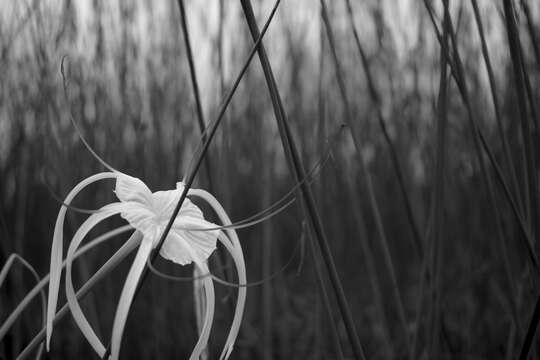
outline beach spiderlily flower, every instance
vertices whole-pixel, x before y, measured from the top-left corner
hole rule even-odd
[[[66,258],[66,273],[65,290],[69,307],[75,321],[94,350],[101,358],[105,355],[106,349],[95,333],[85,316],[78,302],[72,280],[72,264],[75,253],[88,232],[102,221],[118,214],[136,230],[129,241],[136,241],[140,242],[136,256],[130,269],[122,290],[115,315],[111,340],[111,359],[118,359],[123,331],[136,288],[150,254],[157,245],[171,217],[184,189],[184,184],[179,182],[174,190],[153,192],[140,180],[117,171],[111,171],[93,175],[76,185],[66,198],[57,217],[52,243],[50,278],[47,311],[46,344],[49,349],[53,326],[53,320],[56,312],[62,265],[63,228],[66,211],[73,198],[88,185],[103,179],[116,179],[116,185],[114,191],[119,201],[104,206],[91,215],[77,230],[70,243]],[[239,240],[229,218],[217,200],[209,193],[200,189],[190,189],[186,195],[198,197],[207,202],[214,210],[224,226],[220,227],[205,220],[202,211],[186,197],[159,252],[162,257],[180,265],[194,264],[195,274],[209,274],[208,259],[216,248],[216,241],[220,241],[231,255],[235,263],[239,283],[246,283],[246,275],[245,264]],[[200,293],[204,293],[204,320],[200,329],[199,339],[191,355],[191,359],[198,359],[206,348],[213,320],[215,300],[212,276],[206,276],[196,281],[194,285],[201,288]],[[246,298],[246,287],[239,287],[234,318],[221,357],[227,359],[230,355],[240,327]]]

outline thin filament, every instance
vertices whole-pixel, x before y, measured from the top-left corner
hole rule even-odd
[[[83,143],[92,156],[96,159],[106,168],[112,172],[119,172],[110,165],[97,154],[92,148],[89,144],[84,137],[80,128],[75,120],[71,109],[71,105],[69,100],[68,91],[67,80],[65,75],[64,66],[65,59],[67,58],[67,55],[63,55],[61,62],[61,73],[63,81],[63,89],[65,101],[68,106],[70,120],[74,127],[80,139]]]
[[[172,281],[180,282],[200,280],[205,278],[210,277],[215,281],[223,285],[235,288],[248,287],[252,287],[259,286],[273,279],[285,271],[292,263],[300,247],[300,242],[297,242],[293,251],[286,263],[281,266],[281,268],[276,271],[268,276],[262,279],[253,282],[249,282],[240,284],[240,283],[229,282],[218,277],[219,276],[214,275],[209,272],[202,274],[204,275],[189,277],[184,277],[167,274],[159,270],[154,267],[149,258],[147,261],[147,265],[150,271],[155,275],[164,279]]]

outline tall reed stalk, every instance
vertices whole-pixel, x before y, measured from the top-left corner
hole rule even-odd
[[[318,254],[313,241],[313,235],[310,231],[308,242],[309,250],[313,263],[317,285],[318,294],[316,308],[316,328],[317,346],[315,358],[322,358],[324,354],[320,351],[324,348],[326,336],[329,332],[336,358],[341,360],[345,358],[343,352],[342,346],[336,324],[331,302],[324,281],[324,275],[321,267],[320,254]],[[326,93],[323,85],[324,81],[324,70],[325,66],[324,47],[325,49],[324,35],[321,28],[319,36],[320,42],[319,72],[318,81],[318,93],[317,97],[318,105],[318,144],[320,149],[325,148],[325,142],[327,141],[326,110]],[[320,215],[324,218],[329,213],[326,209],[327,191],[328,182],[324,173],[321,173],[317,190],[317,198],[320,209]],[[319,316],[321,304],[324,309],[327,316],[324,320]]]
[[[537,232],[538,222],[538,200],[537,179],[535,161],[535,154],[533,146],[531,126],[527,114],[525,79],[522,66],[523,62],[518,28],[516,22],[514,14],[514,9],[511,0],[503,0],[503,4],[506,23],[506,28],[511,59],[517,99],[525,159],[524,163],[525,169],[525,186],[528,196],[526,205],[531,233],[534,239],[538,242]]]
[[[444,59],[444,55],[448,50],[448,41],[450,28],[449,23],[448,0],[443,0],[444,6],[443,33],[440,54],[440,76],[439,93],[437,101],[437,120],[436,129],[437,133],[436,144],[436,159],[435,182],[433,194],[434,225],[433,238],[431,246],[431,261],[430,265],[432,277],[431,291],[431,295],[433,299],[431,307],[432,312],[430,315],[431,324],[427,327],[431,336],[429,337],[428,354],[432,357],[437,357],[439,353],[439,341],[441,309],[441,294],[442,290],[441,281],[441,269],[443,268],[444,224],[444,179],[446,136],[446,131],[448,120],[448,96],[447,73],[447,64]]]
[[[351,4],[351,0],[345,0],[349,22],[353,33],[356,46],[360,56],[363,69],[366,79],[368,92],[372,102],[376,109],[377,119],[389,152],[394,170],[396,175],[404,204],[407,216],[411,229],[417,252],[422,259],[423,251],[424,242],[421,236],[418,225],[413,212],[410,200],[396,150],[388,132],[385,119],[383,115],[382,105],[382,99],[373,79],[373,77],[366,54],[362,46],[355,23]]]
[[[530,40],[538,69],[540,72],[540,42],[537,36],[535,26],[527,0],[520,0],[521,5],[526,19],[528,33],[529,33]]]
[[[308,217],[309,223],[312,227],[314,235],[318,242],[319,247],[326,266],[330,281],[333,287],[352,348],[356,359],[366,359],[358,337],[352,316],[346,298],[328,243],[317,208],[316,207],[312,191],[308,184],[302,182],[300,187],[303,201]],[[264,46],[262,44],[258,49],[259,58],[270,94],[276,119],[277,119],[280,136],[289,164],[297,182],[305,177],[305,171],[293,139],[275,80]],[[252,8],[250,0],[241,0],[242,8],[250,30],[251,35],[254,41],[259,37],[259,31]]]
[[[386,234],[380,213],[380,211],[373,186],[371,173],[362,155],[362,146],[355,130],[356,128],[348,98],[344,81],[342,69],[336,49],[334,37],[325,1],[321,0],[321,15],[323,18],[334,64],[338,86],[343,104],[345,113],[345,120],[349,128],[353,141],[367,190],[369,203],[375,222],[383,253],[384,263],[390,279],[393,298],[395,302],[400,326],[403,332],[403,337],[404,341],[407,346],[408,356],[411,357],[412,355],[405,312],[395,273],[395,269],[388,244]]]
[[[514,280],[508,257],[508,252],[504,238],[499,209],[496,204],[493,186],[490,176],[488,174],[487,169],[482,152],[482,146],[487,146],[487,142],[480,140],[483,136],[481,131],[475,119],[465,78],[463,68],[451,19],[448,13],[448,21],[449,31],[452,48],[445,51],[445,59],[450,67],[452,76],[455,80],[457,86],[461,97],[466,109],[469,127],[473,137],[473,142],[477,160],[480,166],[483,184],[487,194],[489,203],[494,213],[495,228],[500,252],[507,281],[510,291],[509,300],[512,305],[512,318],[518,328],[519,318],[515,298],[512,294],[516,293]],[[441,36],[438,30],[430,5],[427,1],[423,1],[432,21],[437,38],[442,48]]]
[[[189,29],[187,25],[186,14],[184,4],[184,0],[177,0],[178,5],[180,12],[180,17],[183,36],[188,62],[191,82],[193,89],[193,94],[195,101],[198,126],[201,134],[201,140],[204,144],[207,141],[206,126],[198,82],[189,33]],[[215,190],[213,184],[212,178],[210,157],[206,156],[203,161],[209,190],[213,194]]]
[[[497,175],[497,179],[503,188],[505,197],[518,223],[519,230],[523,236],[534,271],[540,274],[540,264],[534,250],[534,242],[525,216],[520,213],[516,200],[514,199],[506,180],[481,129],[477,125],[475,128],[478,136],[481,142],[482,147],[488,156],[488,158]],[[472,115],[472,110],[470,106],[468,93],[464,82],[462,81],[463,73],[455,62],[456,58],[459,59],[459,55],[456,47],[456,56],[452,56],[450,52],[445,53],[445,58],[449,66],[451,75],[456,83],[461,98],[465,105],[469,119],[473,119],[473,125],[476,124]],[[442,37],[439,31],[430,5],[425,0],[424,3],[433,26],[435,34],[440,45],[442,42]]]
[[[476,0],[471,1],[475,20],[481,43],[482,54],[488,77],[497,127],[503,148],[503,152],[507,168],[510,175],[510,182],[514,192],[514,195],[517,200],[520,207],[520,212],[524,211],[520,195],[518,182],[515,170],[515,167],[503,123],[498,94],[493,70],[483,28],[483,24],[477,2]]]
[[[198,82],[197,74],[193,57],[189,32],[187,24],[184,0],[177,0],[180,13],[181,24],[189,67],[189,71],[196,105],[197,121],[201,136],[201,142],[203,143],[207,141],[206,127],[206,123],[204,115]],[[231,273],[224,270],[230,268],[232,264],[230,258],[224,258],[224,253],[219,253],[212,258],[216,265],[216,269],[222,278],[232,281],[232,277]],[[204,156],[204,164],[206,179],[208,186],[209,193],[216,193],[217,189],[212,179],[213,173],[211,168],[212,162],[210,156]],[[232,301],[228,301],[229,308],[231,309],[235,306]],[[224,92],[223,81],[221,81],[222,88],[219,91]],[[221,54],[221,44],[219,51]],[[224,184],[226,189],[228,184]],[[228,201],[223,203],[228,205]],[[224,77],[220,75],[221,80]],[[224,182],[226,183],[227,175]],[[220,96],[224,95],[222,92]]]

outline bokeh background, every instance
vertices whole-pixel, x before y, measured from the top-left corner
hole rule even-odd
[[[444,127],[441,121],[441,47],[424,1],[352,1],[350,14],[344,1],[328,1],[326,10],[340,67],[336,65],[319,1],[282,0],[264,41],[296,142],[307,169],[324,164],[310,181],[367,359],[408,358],[424,358],[475,359],[516,358],[538,294],[538,282],[519,226],[486,154],[482,153],[494,190],[494,204],[484,183],[465,104],[447,69]],[[103,169],[86,149],[69,118],[70,111],[94,150],[117,169],[144,180],[153,191],[172,188],[183,176],[201,138],[177,1],[117,1],[0,1],[0,264],[14,251],[28,260],[42,277],[48,273],[53,228],[61,199],[79,181]],[[232,359],[338,359],[338,343],[345,357],[353,357],[328,279],[322,278],[330,297],[329,309],[323,302],[310,246],[311,235],[298,200],[292,206],[260,224],[238,231],[246,257],[249,281],[272,278],[248,290],[247,309]],[[234,222],[258,212],[284,196],[296,184],[285,157],[261,65],[255,56],[236,93],[207,155],[209,168],[202,167],[195,186],[210,190],[222,203]],[[468,89],[470,108],[508,182],[515,178],[512,196],[525,204],[538,194],[526,192],[527,169],[523,153],[525,147],[503,1],[477,1],[496,86],[491,89],[471,1],[450,1],[449,11]],[[185,0],[186,16],[206,123],[215,118],[253,43],[239,1]],[[192,282],[171,282],[151,275],[132,307],[122,347],[122,358],[188,358],[197,339]],[[528,0],[513,1],[523,55],[523,72],[531,88],[526,112],[537,156],[535,107],[540,99],[540,22],[540,3]],[[132,256],[85,298],[83,307],[102,340],[109,338],[118,299]],[[48,358],[96,358],[69,315],[56,328]],[[13,359],[41,327],[40,301],[36,301],[0,343],[2,358]],[[208,357],[218,357],[233,315],[234,289],[217,285],[217,306]],[[0,289],[0,322],[34,285],[34,279],[17,266]],[[81,285],[127,237],[123,235],[97,248],[76,263],[76,282]],[[111,182],[104,182],[79,195],[74,206],[93,210],[114,200]],[[373,99],[353,31],[357,32],[380,102]],[[253,1],[259,27],[265,23],[274,1]],[[88,215],[70,211],[65,230],[67,240]],[[157,265],[166,272],[190,277],[192,270],[160,260]],[[428,1],[440,33],[444,14],[443,2]],[[116,218],[93,230],[91,238],[124,223]],[[69,99],[64,98],[60,65],[65,55]],[[235,281],[224,254],[224,269],[211,262],[216,273]],[[534,229],[539,219],[522,211],[527,227]],[[492,100],[493,92],[499,99],[500,128]],[[380,128],[379,114],[385,122],[391,149]],[[361,147],[355,147],[349,132],[354,130]],[[392,148],[402,175],[401,184],[392,156]],[[511,164],[507,160],[502,134],[507,140]],[[373,212],[373,198],[378,207],[380,218]],[[350,108],[346,110],[342,89]]]

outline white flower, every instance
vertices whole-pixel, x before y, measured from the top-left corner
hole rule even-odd
[[[111,210],[120,212],[121,217],[128,221],[134,228],[143,234],[143,240],[152,243],[152,249],[156,246],[169,220],[184,189],[184,183],[178,182],[176,190],[151,192],[145,184],[139,179],[122,174],[117,179],[115,192],[120,202],[105,206],[102,210],[106,211]],[[202,229],[216,228],[216,225],[205,220],[201,210],[188,199],[186,198],[160,251],[160,255],[165,258],[181,265],[185,265],[194,262],[199,265],[203,265],[216,247],[216,241],[220,230],[196,231],[182,230],[186,228]]]
[[[84,335],[100,357],[104,357],[105,349],[84,315],[75,295],[71,273],[74,255],[87,233],[100,222],[119,213],[136,231],[129,241],[140,241],[139,248],[128,275],[121,294],[114,321],[111,342],[111,359],[118,359],[123,331],[136,288],[150,254],[157,245],[184,190],[184,183],[178,182],[175,190],[151,192],[141,180],[118,172],[106,172],[94,175],[82,181],[67,196],[64,203],[68,205],[78,193],[91,183],[104,179],[116,179],[115,193],[120,201],[106,205],[93,214],[79,227],[70,244],[66,259],[66,295],[70,309],[76,322]],[[200,209],[186,197],[159,252],[162,257],[181,265],[194,264],[198,274],[209,274],[207,260],[216,248],[216,241],[219,239],[232,256],[236,266],[240,283],[246,283],[245,265],[241,247],[235,231],[231,228],[227,228],[223,231],[216,225],[205,220]],[[53,239],[47,315],[47,349],[49,349],[53,322],[57,305],[62,260],[63,226],[67,206],[62,206],[57,219]],[[207,346],[214,313],[214,290],[212,277],[206,277],[201,280],[206,298],[205,305],[205,317],[198,341],[190,359],[197,359]],[[240,287],[233,322],[221,358],[228,358],[237,336],[243,313],[247,289]],[[187,195],[200,197],[211,205],[224,225],[231,225],[230,220],[221,206],[213,196],[203,190],[190,189]]]

